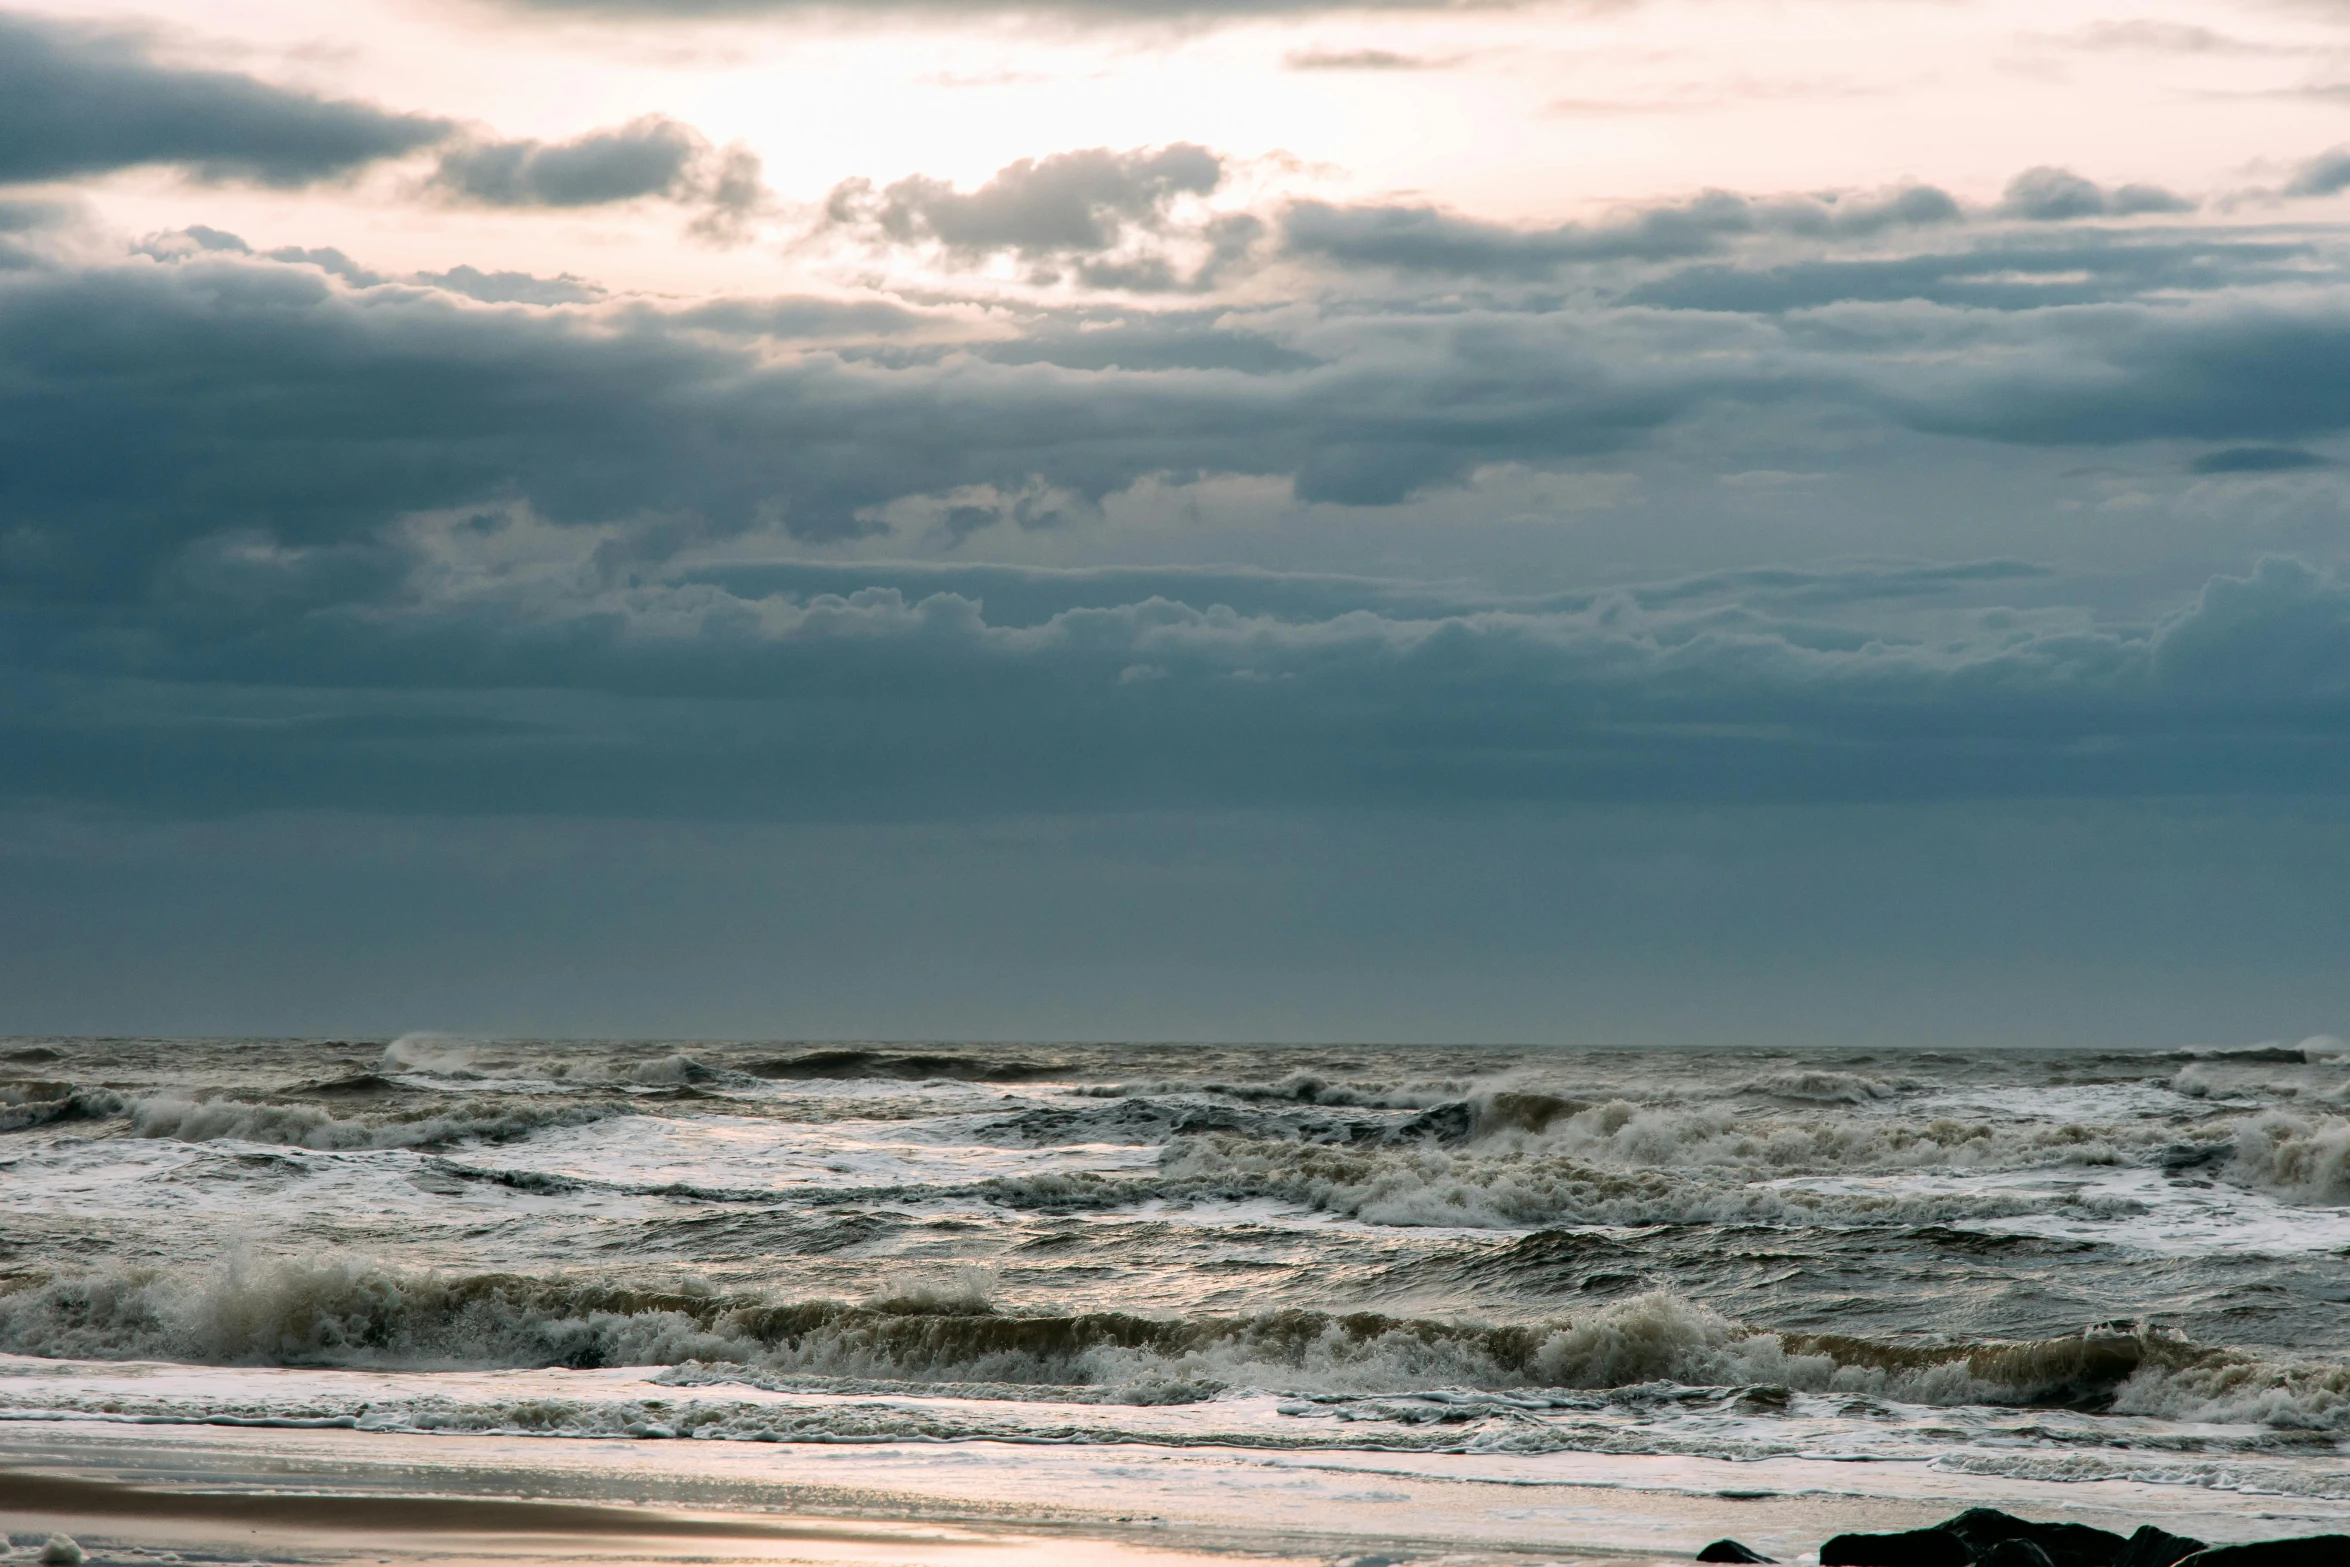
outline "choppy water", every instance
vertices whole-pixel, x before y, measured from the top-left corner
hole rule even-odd
[[[940,1438],[1909,1459],[1993,1477],[2135,1479],[2310,1497],[2350,1496],[2350,1050],[2335,1041],[2194,1053],[1783,1053],[1462,1049],[485,1043],[8,1040],[0,1052],[0,1353],[0,1415],[336,1422],[370,1428],[827,1441]]]

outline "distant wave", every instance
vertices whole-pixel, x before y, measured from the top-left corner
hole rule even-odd
[[[796,1056],[771,1058],[747,1064],[748,1073],[767,1079],[851,1081],[864,1080],[920,1081],[933,1080],[1018,1083],[1053,1078],[1066,1070],[1031,1061],[946,1052],[901,1051],[854,1048],[832,1048],[804,1052]]]
[[[626,1103],[521,1104],[493,1101],[409,1115],[339,1116],[321,1105],[306,1103],[265,1104],[225,1097],[193,1097],[172,1093],[130,1094],[63,1083],[0,1084],[0,1132],[14,1132],[59,1122],[122,1119],[132,1136],[190,1142],[233,1140],[326,1150],[426,1148],[462,1142],[511,1142],[547,1128],[585,1125],[632,1111]],[[335,1097],[365,1098],[374,1091],[364,1076],[316,1086],[312,1092]]]

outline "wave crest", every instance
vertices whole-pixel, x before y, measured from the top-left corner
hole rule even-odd
[[[2237,1129],[2234,1161],[2228,1167],[2229,1177],[2300,1202],[2330,1205],[2350,1204],[2350,1118],[2309,1116],[2274,1109],[2251,1118]]]
[[[968,1278],[863,1304],[827,1300],[771,1304],[690,1287],[657,1290],[508,1275],[440,1277],[339,1260],[230,1265],[193,1282],[153,1269],[109,1269],[0,1294],[0,1349],[37,1356],[233,1364],[440,1368],[732,1364],[770,1378],[1096,1388],[1123,1402],[1168,1403],[1240,1386],[1289,1393],[1384,1394],[1432,1388],[1613,1390],[1653,1384],[1844,1393],[1933,1404],[2095,1405],[2128,1398],[2176,1412],[2221,1401],[2245,1408],[2350,1424],[2350,1372],[2318,1415],[2271,1372],[2135,1326],[2111,1327],[2046,1341],[1921,1347],[1749,1327],[1669,1291],[1652,1291],[1561,1321],[1492,1325],[1296,1308],[1239,1316],[1148,1317],[1118,1311],[1047,1317],[997,1312]]]

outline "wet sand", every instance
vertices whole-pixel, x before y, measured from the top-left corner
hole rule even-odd
[[[811,1446],[694,1442],[591,1442],[242,1427],[185,1427],[27,1421],[0,1428],[0,1520],[21,1546],[53,1530],[74,1536],[100,1561],[210,1560],[296,1563],[547,1562],[1000,1564],[1038,1562],[1137,1567],[1248,1560],[1411,1563],[1644,1562],[1688,1560],[1705,1541],[1730,1534],[1791,1563],[1839,1529],[1913,1527],[1990,1496],[2016,1512],[2126,1529],[2146,1520],[2217,1541],[2342,1527],[2350,1505],[2282,1499],[2256,1510],[2243,1497],[2122,1482],[1999,1484],[1913,1465],[1734,1464],[1695,1459],[1545,1453],[1527,1459],[980,1443]]]

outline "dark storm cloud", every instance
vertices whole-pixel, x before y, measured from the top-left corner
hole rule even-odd
[[[207,179],[244,179],[277,186],[304,185],[423,148],[446,137],[453,128],[447,121],[295,92],[231,73],[170,67],[151,60],[137,36],[0,13],[0,184],[55,180],[144,165],[180,165]]]

